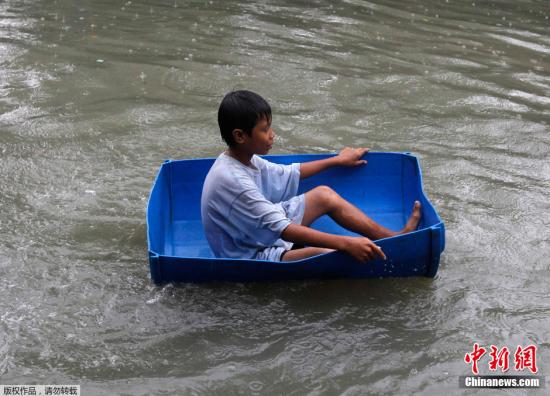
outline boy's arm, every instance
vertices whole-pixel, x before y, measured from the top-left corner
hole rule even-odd
[[[317,161],[305,162],[300,164],[300,180],[314,175],[324,170],[333,166],[356,166],[366,164],[367,160],[361,160],[361,157],[370,150],[367,148],[345,148],[336,156]]]
[[[374,259],[378,257],[386,260],[386,256],[382,251],[380,247],[373,243],[370,239],[363,237],[354,237],[334,235],[315,230],[308,227],[292,223],[285,228],[281,235],[282,239],[287,241],[310,246],[321,247],[345,251],[361,262]]]

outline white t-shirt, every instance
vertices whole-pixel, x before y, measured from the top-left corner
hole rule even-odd
[[[293,220],[300,222],[303,215],[304,205],[303,195],[296,197],[300,178],[300,164],[283,165],[272,163],[255,155],[251,158],[251,165],[247,166],[223,152],[214,162],[205,180],[201,200],[201,212],[203,225],[206,237],[215,257],[250,259],[269,259],[278,260],[282,252],[291,248],[293,244],[280,239],[280,235]]]

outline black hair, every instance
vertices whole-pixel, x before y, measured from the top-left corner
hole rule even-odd
[[[257,94],[253,92],[245,90],[231,91],[224,97],[220,105],[218,113],[218,123],[223,140],[231,147],[236,145],[233,135],[234,129],[241,129],[250,136],[257,122],[264,118],[271,120],[271,108],[267,101]]]

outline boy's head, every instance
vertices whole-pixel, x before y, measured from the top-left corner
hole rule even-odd
[[[252,131],[258,122],[264,118],[270,122],[272,117],[271,108],[267,101],[257,94],[253,92],[245,90],[233,91],[225,95],[220,105],[218,113],[218,122],[222,137],[229,147],[237,146],[234,137],[234,131],[241,130],[249,136],[252,136]]]

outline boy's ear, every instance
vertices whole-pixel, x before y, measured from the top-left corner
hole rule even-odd
[[[232,132],[233,137],[236,143],[238,144],[242,144],[245,140],[246,135],[243,130],[239,129],[234,129]]]

